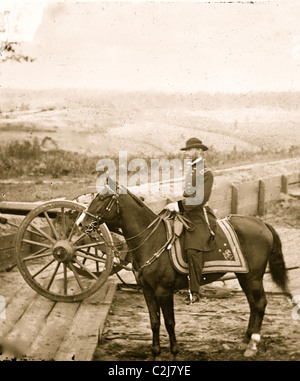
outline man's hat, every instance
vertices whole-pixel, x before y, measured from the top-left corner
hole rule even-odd
[[[200,148],[204,151],[209,150],[207,149],[209,148],[202,144],[202,141],[197,138],[191,138],[186,141],[186,145],[183,149],[182,147],[181,150],[188,150],[192,148]]]

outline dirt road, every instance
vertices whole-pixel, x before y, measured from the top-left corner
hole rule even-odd
[[[179,350],[178,361],[233,361],[246,360],[243,356],[242,338],[248,323],[248,306],[244,293],[228,291],[228,296],[219,297],[212,293],[209,297],[209,289],[206,297],[198,304],[186,306],[184,302],[184,294],[175,294],[175,305],[176,327]],[[151,360],[151,331],[147,309],[141,292],[126,289],[117,291],[113,307],[108,317],[104,333],[94,357],[94,361],[138,361]],[[263,336],[259,353],[254,360],[275,361],[300,361],[300,343],[299,320],[292,320],[292,308],[284,297],[277,295],[268,295],[268,305],[262,332]],[[162,325],[161,334],[162,353],[159,360],[169,361],[173,359],[169,351],[169,344],[166,329]]]

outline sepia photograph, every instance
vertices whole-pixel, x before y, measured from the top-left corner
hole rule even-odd
[[[2,364],[48,362],[57,363],[80,362],[98,364],[107,376],[155,377],[196,376],[200,364],[234,362],[251,364],[300,361],[300,5],[298,0],[234,1],[193,1],[0,0],[0,360]]]

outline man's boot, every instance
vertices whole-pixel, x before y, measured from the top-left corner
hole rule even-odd
[[[200,297],[199,293],[193,292],[190,294],[189,294],[185,300],[185,301],[187,305],[192,304],[198,302],[199,302],[200,298]]]

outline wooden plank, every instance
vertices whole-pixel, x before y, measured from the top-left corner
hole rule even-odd
[[[279,199],[282,188],[282,177],[280,176],[275,176],[273,177],[261,179],[264,181],[265,185],[265,202],[268,203]]]
[[[238,213],[240,213],[246,215],[253,215],[257,214],[258,196],[259,185],[258,181],[253,181],[249,182],[241,183],[239,185],[239,209]]]
[[[11,233],[13,234],[9,234],[1,236],[0,237],[0,272],[5,271],[6,271],[11,268],[16,264],[15,255],[15,251],[14,253],[15,247],[16,233]]]
[[[236,214],[238,213],[239,205],[239,189],[236,185],[232,185],[232,191],[231,208],[231,212],[232,214]]]
[[[1,236],[0,237],[0,252],[3,250],[9,249],[14,247],[16,237],[16,233],[11,233],[13,234],[9,234]]]
[[[12,267],[16,265],[15,252],[15,250],[13,246],[12,248],[8,248],[0,251],[0,272],[7,271],[11,269]]]
[[[265,213],[265,184],[263,180],[259,180],[259,185],[258,202],[258,207],[257,211],[258,215],[263,216]]]
[[[288,194],[288,180],[287,176],[283,175],[281,177],[281,192],[286,194],[287,192]]]
[[[54,302],[47,299],[37,294],[20,318],[12,328],[6,336],[6,340],[11,343],[16,344],[22,348],[25,355],[30,351],[30,347],[33,341],[45,323],[46,318],[49,313],[53,307]]]
[[[222,218],[228,215],[232,212],[232,184],[228,180],[224,181],[224,180],[220,181],[217,178],[213,187],[210,199],[208,203],[210,207],[214,210],[217,217]]]
[[[0,337],[6,337],[7,335],[15,326],[36,296],[36,292],[25,284],[23,288],[17,289],[12,289],[8,291],[1,287],[1,294],[4,296],[6,304],[5,310],[6,316],[6,320],[0,320]]]
[[[67,333],[54,357],[54,361],[91,361],[95,350],[98,344],[99,336],[99,329],[103,329],[104,323],[110,307],[117,284],[112,282],[108,282],[103,285],[101,289],[89,298],[85,299],[81,304],[73,320],[71,328]]]
[[[288,183],[288,185],[292,185],[300,183],[300,173],[294,173],[286,175]]]
[[[35,338],[44,324],[46,317],[49,313],[54,303],[47,299],[42,297],[43,296],[36,295],[29,305],[23,306],[23,312],[15,324],[5,336],[5,342],[10,344],[13,347],[18,349],[20,356],[26,358],[27,353],[30,351],[30,347]],[[5,359],[7,355],[4,353],[0,359]]]
[[[80,303],[56,303],[54,307],[51,311],[49,315],[47,316],[45,324],[34,341],[29,352],[27,354],[27,358],[30,358],[31,360],[38,361],[42,360],[49,361],[53,360],[54,356],[62,341],[64,337],[71,325],[77,310],[78,310]]]
[[[28,214],[31,210],[42,204],[42,202],[21,202],[7,201],[4,201],[0,202],[0,213],[16,214],[20,215],[24,215]]]
[[[257,207],[257,199],[259,187],[259,181],[253,181],[249,182],[241,183],[239,185],[239,206],[242,207],[246,207],[250,205],[256,205]]]
[[[209,206],[214,210],[217,217],[219,218],[223,218],[226,216],[227,216],[232,213],[232,202],[231,197],[230,199],[222,200],[224,201],[221,200],[209,202]]]

